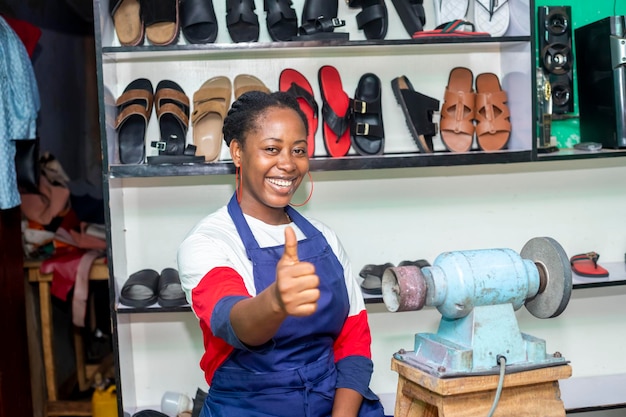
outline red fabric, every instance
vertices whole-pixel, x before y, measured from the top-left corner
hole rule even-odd
[[[27,22],[18,19],[10,18],[6,16],[2,16],[5,20],[18,36],[21,40],[25,47],[29,56],[31,58],[37,44],[41,36],[41,30],[37,27]]]
[[[241,277],[234,269],[226,267],[218,267],[209,271],[192,291],[192,303],[194,312],[198,316],[203,334],[205,352],[200,362],[200,366],[205,373],[205,378],[209,386],[216,370],[228,357],[234,348],[222,339],[215,336],[212,332],[210,326],[211,315],[217,302],[225,296],[241,295],[250,296]]]
[[[367,312],[364,308],[358,315],[348,317],[333,347],[334,349],[335,363],[346,357],[351,356],[362,356],[371,359],[371,335],[368,322]]]
[[[64,301],[67,301],[67,295],[74,285],[79,264],[82,257],[85,252],[81,250],[68,250],[60,254],[58,254],[42,262],[40,269],[41,272],[46,274],[53,273],[53,279],[51,285],[51,294],[56,297]]]

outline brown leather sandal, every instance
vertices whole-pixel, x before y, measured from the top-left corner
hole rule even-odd
[[[199,155],[203,155],[206,162],[214,162],[219,158],[222,142],[222,133],[223,121],[230,106],[232,90],[230,79],[224,76],[216,76],[203,83],[201,87],[193,94],[193,101],[194,109],[192,115],[193,142],[197,147]]]
[[[119,41],[122,46],[136,46],[144,42],[144,28],[140,4],[140,0],[111,0],[110,5],[110,13],[113,20],[116,33]]]
[[[474,127],[473,121],[475,116],[475,94],[473,88],[473,73],[468,68],[460,67],[456,67],[451,70],[447,87],[444,96],[444,101],[441,112],[440,129],[440,133],[442,141],[448,150],[454,152],[464,152],[469,151],[473,143]]]
[[[480,148],[485,151],[495,151],[503,149],[507,144],[509,139],[511,130],[510,113],[507,103],[507,93],[501,89],[498,77],[492,73],[484,73],[478,75],[476,79],[476,119],[477,123],[476,128],[477,141]]]
[[[252,75],[248,74],[240,74],[235,77],[233,81],[234,89],[234,96],[236,100],[243,94],[250,91],[261,91],[266,93],[270,93],[269,88],[258,78]]]

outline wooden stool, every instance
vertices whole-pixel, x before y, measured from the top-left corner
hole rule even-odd
[[[399,374],[394,417],[464,417],[487,416],[492,406],[499,380],[499,375],[472,376],[448,378],[438,378],[394,358],[390,367]],[[565,410],[560,395],[558,380],[571,377],[572,372],[571,365],[560,365],[532,370],[506,374],[500,399],[494,413],[494,417],[537,417],[565,417]]]

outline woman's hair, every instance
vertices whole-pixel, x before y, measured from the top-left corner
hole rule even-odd
[[[259,117],[270,108],[286,108],[294,110],[301,117],[308,137],[308,123],[305,115],[300,108],[296,98],[290,94],[285,92],[277,92],[267,93],[259,91],[252,91],[242,94],[232,105],[224,121],[222,129],[225,143],[229,146],[232,140],[236,139],[243,148],[246,136],[249,132],[256,130],[259,126],[257,124]]]

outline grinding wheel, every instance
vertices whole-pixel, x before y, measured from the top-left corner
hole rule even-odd
[[[420,268],[416,266],[403,266],[401,267],[391,267],[386,269],[382,277],[382,292],[383,300],[388,310],[392,312],[403,311],[410,311],[419,310],[424,306],[427,293],[427,288],[425,280]]]
[[[572,288],[572,274],[568,256],[558,242],[548,237],[536,237],[526,243],[520,253],[521,257],[534,262],[538,268],[541,282],[539,291],[535,296],[526,300],[525,305],[529,312],[537,318],[551,318],[560,315],[565,309],[570,299]]]

